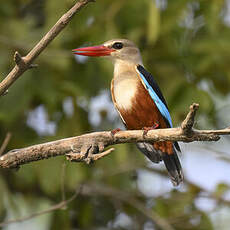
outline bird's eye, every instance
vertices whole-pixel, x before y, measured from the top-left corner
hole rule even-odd
[[[112,46],[112,48],[117,49],[122,49],[123,48],[123,44],[120,42],[115,42]]]

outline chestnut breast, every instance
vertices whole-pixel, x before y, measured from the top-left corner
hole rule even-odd
[[[144,127],[152,127],[155,123],[159,124],[159,128],[166,128],[167,124],[159,111],[153,100],[143,85],[140,79],[129,74],[127,77],[114,78],[112,85],[112,95],[114,103],[127,128],[130,129],[141,129]]]

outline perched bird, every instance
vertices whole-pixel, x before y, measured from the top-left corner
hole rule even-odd
[[[168,128],[172,127],[172,122],[166,102],[159,87],[151,74],[143,67],[141,55],[139,50],[133,42],[125,39],[112,39],[98,46],[79,48],[73,50],[74,54],[78,55],[98,57],[101,56],[106,56],[112,59],[114,66],[114,76],[111,83],[111,93],[113,102],[124,124],[128,130],[137,130],[142,129],[147,130],[157,128]],[[154,163],[158,163],[163,160],[168,171],[170,177],[174,186],[176,186],[183,181],[183,175],[180,162],[176,152],[181,150],[177,142],[165,141],[163,142],[157,142],[149,143],[145,142],[137,143],[137,147]]]

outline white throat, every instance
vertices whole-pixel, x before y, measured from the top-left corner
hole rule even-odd
[[[121,60],[117,60],[114,64],[114,96],[118,109],[121,109],[128,110],[132,108],[133,99],[134,99],[136,94],[138,81],[139,81],[135,67],[135,63],[126,62]]]
[[[142,61],[137,62],[139,63],[130,62],[125,60],[119,59],[115,59],[114,62],[114,78],[118,77],[125,72],[135,71],[135,66],[139,64],[143,66]]]

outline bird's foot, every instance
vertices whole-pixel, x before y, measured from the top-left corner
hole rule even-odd
[[[110,131],[110,132],[112,136],[113,137],[114,137],[116,133],[120,132],[122,130],[119,128],[117,128]]]
[[[154,123],[153,126],[149,127],[143,127],[143,136],[145,137],[150,130],[153,130],[158,128],[159,126],[159,124],[158,123]]]

